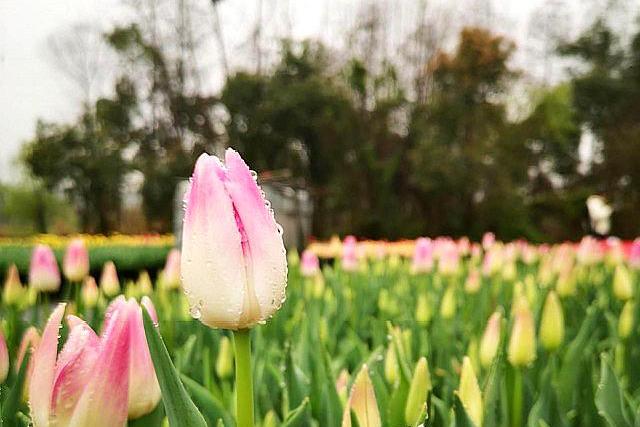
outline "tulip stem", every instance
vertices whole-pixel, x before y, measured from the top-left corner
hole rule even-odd
[[[254,422],[253,387],[252,378],[251,355],[251,337],[249,329],[241,329],[233,332],[235,350],[236,382],[236,411],[237,427],[254,427]]]
[[[512,402],[512,408],[511,427],[521,427],[522,423],[523,397],[523,382],[522,371],[520,367],[516,367],[514,371],[513,383]]]

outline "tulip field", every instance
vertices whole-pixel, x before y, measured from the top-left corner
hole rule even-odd
[[[353,237],[311,244],[301,255],[289,250],[286,301],[273,317],[251,329],[254,410],[256,426],[523,426],[640,426],[640,336],[637,322],[639,306],[634,303],[640,271],[640,242],[600,241],[587,237],[577,244],[534,245],[523,242],[501,243],[487,235],[482,243],[444,238],[397,242],[356,241]],[[165,266],[130,279],[118,274],[118,264],[105,262],[96,272],[81,239],[67,241],[67,255],[49,260],[60,272],[34,271],[37,247],[33,251],[31,271],[7,267],[1,309],[3,340],[0,350],[1,402],[3,426],[114,426],[126,419],[129,426],[237,426],[238,421],[234,359],[234,338],[229,330],[210,328],[199,321],[201,307],[190,306],[180,286],[180,252],[171,250]],[[143,306],[158,327],[144,329]]]

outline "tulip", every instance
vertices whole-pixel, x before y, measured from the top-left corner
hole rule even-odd
[[[636,269],[640,269],[640,238],[636,238],[633,242],[630,249],[628,257],[628,262],[630,266]]]
[[[476,294],[480,289],[481,284],[480,277],[478,270],[473,270],[469,272],[469,274],[465,282],[465,292],[468,294]]]
[[[351,392],[343,413],[342,423],[342,427],[352,427],[351,416],[351,411],[354,414],[360,427],[381,427],[382,424],[374,390],[368,371],[366,363],[357,375],[352,387]]]
[[[633,330],[634,322],[634,315],[635,305],[633,301],[626,302],[620,315],[618,326],[618,333],[621,339],[627,339],[631,334]]]
[[[88,425],[101,427],[124,425],[127,417],[127,410],[131,324],[127,321],[131,307],[128,305],[121,310],[111,312],[103,339],[98,338],[88,325],[78,318],[71,317],[70,324],[71,329],[67,341],[58,357],[57,353],[59,330],[66,304],[60,304],[51,315],[43,333],[41,342],[33,355],[33,372],[30,376],[29,399],[34,427],[46,427],[58,425],[79,427]]]
[[[482,247],[486,250],[490,249],[496,241],[495,234],[491,232],[485,232],[482,238]]]
[[[414,251],[412,265],[412,273],[425,273],[431,271],[433,267],[433,245],[431,240],[425,237],[417,238]]]
[[[162,272],[162,282],[166,289],[178,289],[180,286],[180,259],[181,257],[180,250],[173,248],[169,253],[166,260],[165,266]]]
[[[486,368],[491,365],[497,353],[500,342],[502,313],[496,310],[489,318],[480,343],[479,353],[479,357],[481,365]]]
[[[276,222],[251,172],[237,152],[229,149],[226,153],[224,166],[216,156],[201,155],[196,164],[191,184],[185,199],[186,207],[183,231],[183,249],[181,263],[184,287],[196,318],[208,326],[232,329],[244,329],[265,321],[279,309],[285,298],[286,277],[287,273],[286,256],[280,228]]]
[[[344,368],[339,374],[336,383],[336,391],[343,405],[347,403],[347,393],[348,389],[347,388],[350,377],[348,371]]]
[[[630,273],[627,268],[622,265],[618,265],[615,270],[614,274],[613,283],[613,292],[616,298],[622,301],[626,301],[632,298],[634,294],[633,284],[631,278]]]
[[[217,157],[203,154],[197,160],[191,182],[185,198],[185,210],[182,240],[181,270],[185,292],[189,301],[192,316],[208,326],[238,330],[234,335],[236,362],[236,404],[237,426],[253,426],[253,389],[251,373],[251,349],[249,328],[270,318],[284,303],[287,274],[287,259],[282,237],[282,228],[276,223],[273,212],[256,182],[255,176],[236,151],[228,149],[225,154],[225,165]]]
[[[67,248],[63,258],[63,272],[68,281],[80,283],[89,273],[89,255],[83,239],[76,238],[72,240]]]
[[[146,270],[142,270],[139,274],[137,285],[139,291],[141,295],[150,295],[153,291],[153,285],[149,274]]]
[[[482,397],[476,376],[469,358],[465,356],[463,360],[459,388],[457,393],[464,408],[467,413],[476,426],[481,427],[483,419],[483,408]]]
[[[456,305],[455,290],[453,286],[449,286],[445,292],[442,299],[440,309],[440,314],[442,318],[446,320],[451,319],[455,315]]]
[[[0,385],[6,381],[9,371],[10,363],[8,350],[4,334],[0,331]]]
[[[320,271],[319,264],[319,260],[316,254],[307,249],[302,252],[301,264],[300,266],[301,274],[306,277],[312,277],[316,275]]]
[[[38,244],[33,250],[31,258],[29,274],[29,285],[35,289],[42,292],[56,292],[60,286],[60,274],[57,262],[54,254],[49,246]]]
[[[416,365],[409,389],[405,406],[405,422],[410,426],[417,425],[426,412],[426,403],[427,395],[430,389],[430,384],[431,382],[426,357],[421,357]]]
[[[525,298],[521,298],[517,308],[514,314],[515,318],[512,329],[508,349],[508,359],[511,364],[516,367],[524,367],[530,364],[536,358],[536,350],[535,329],[533,315]]]
[[[390,385],[394,386],[399,378],[399,368],[395,349],[393,345],[389,345],[389,347],[387,350],[385,358],[384,369],[385,378]]]
[[[231,377],[233,373],[233,352],[231,342],[229,338],[225,336],[223,336],[220,341],[220,345],[215,367],[216,373],[220,379],[227,379]]]
[[[415,317],[417,322],[422,325],[426,325],[431,320],[432,314],[432,308],[428,298],[426,294],[422,293],[418,295],[416,309],[416,313]]]
[[[557,349],[562,343],[564,339],[564,317],[561,303],[557,295],[554,291],[550,291],[547,297],[543,308],[540,326],[540,340],[543,347],[550,351]]]
[[[81,296],[85,307],[90,308],[94,308],[96,305],[100,295],[100,293],[95,280],[92,276],[87,276],[84,281],[81,291]]]
[[[120,292],[120,285],[115,264],[111,261],[107,261],[104,265],[102,271],[100,279],[100,287],[104,293],[108,297],[112,297],[116,295]]]
[[[357,254],[357,239],[353,236],[347,236],[344,240],[342,247],[342,262],[341,267],[346,271],[352,272],[357,270],[359,265]]]
[[[3,294],[2,298],[4,303],[8,305],[14,305],[18,303],[23,295],[25,290],[22,286],[18,270],[15,264],[11,264],[8,268],[6,278],[4,283]]]

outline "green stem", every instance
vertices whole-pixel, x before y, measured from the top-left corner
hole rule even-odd
[[[249,329],[244,329],[233,332],[236,363],[236,409],[237,427],[254,427],[253,385],[252,381],[251,354],[251,338]]]
[[[512,394],[513,398],[512,402],[511,427],[521,427],[522,423],[523,397],[523,379],[522,372],[521,368],[517,367],[514,369],[513,388]]]

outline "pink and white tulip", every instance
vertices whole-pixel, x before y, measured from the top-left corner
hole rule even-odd
[[[300,267],[302,275],[306,277],[312,277],[316,275],[320,270],[319,264],[319,260],[316,254],[310,250],[307,249],[303,251],[301,258],[301,265]]]
[[[359,268],[359,263],[357,249],[357,239],[353,236],[347,236],[344,240],[342,246],[342,268],[346,271],[355,271]]]
[[[7,378],[9,371],[10,363],[8,350],[4,334],[0,331],[0,384],[4,383]]]
[[[80,238],[76,238],[72,240],[67,248],[63,258],[63,272],[68,281],[79,283],[89,274],[89,254],[83,239]]]
[[[430,238],[421,237],[417,239],[414,251],[412,263],[412,273],[423,273],[431,271],[433,267],[433,244]]]
[[[29,285],[35,289],[42,292],[54,292],[59,289],[61,280],[58,265],[54,254],[50,247],[46,245],[38,244],[33,250],[31,258],[29,274]]]
[[[183,285],[190,303],[192,315],[208,326],[232,329],[248,328],[271,317],[280,307],[284,301],[287,275],[287,260],[280,227],[277,223],[252,172],[235,150],[228,149],[225,154],[225,165],[215,156],[202,154],[196,163],[190,186],[185,198],[186,206],[183,230],[181,266]]]

